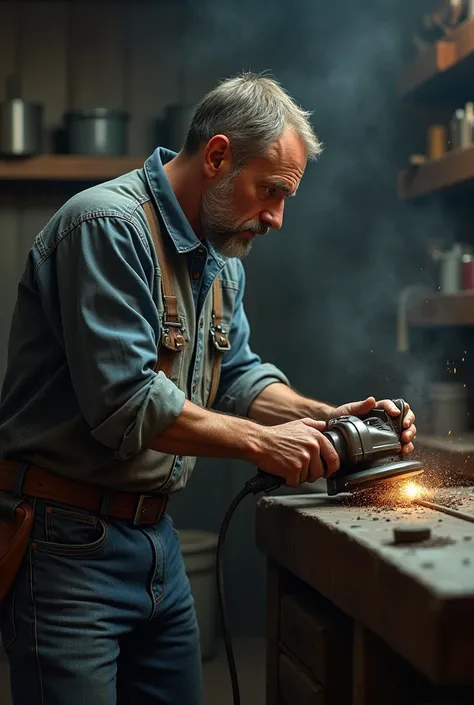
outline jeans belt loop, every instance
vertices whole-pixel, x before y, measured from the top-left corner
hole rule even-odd
[[[16,476],[13,491],[14,495],[19,498],[22,498],[23,489],[23,485],[25,480],[26,474],[29,464],[28,462],[23,462]]]

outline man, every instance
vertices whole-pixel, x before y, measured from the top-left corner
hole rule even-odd
[[[373,398],[336,408],[298,395],[278,368],[261,362],[249,347],[249,325],[243,308],[244,272],[240,259],[250,250],[254,237],[282,227],[285,198],[295,195],[309,159],[316,158],[321,149],[307,116],[277,83],[266,77],[247,74],[223,82],[199,103],[182,152],[176,155],[158,148],[141,169],[78,194],[64,205],[37,236],[21,279],[11,332],[8,364],[0,408],[1,455],[0,490],[25,496],[34,510],[35,521],[25,559],[2,609],[2,636],[10,659],[14,705],[109,705],[113,703],[197,705],[202,702],[199,646],[195,614],[177,540],[164,499],[185,486],[196,456],[239,458],[283,477],[291,488],[337,471],[339,458],[322,432],[328,419],[345,413],[364,414],[376,405]],[[410,453],[415,432],[413,412],[405,415],[404,450]],[[389,400],[377,404],[393,414],[400,413]]]

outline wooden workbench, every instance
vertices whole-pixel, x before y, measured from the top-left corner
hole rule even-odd
[[[341,499],[312,494],[261,499],[257,509],[257,544],[268,560],[267,705],[472,705],[474,701],[474,524],[420,507],[360,506],[341,503]],[[431,540],[411,546],[394,545],[393,529],[397,524],[415,521],[431,526]],[[467,508],[474,508],[474,490],[470,488],[450,489]]]

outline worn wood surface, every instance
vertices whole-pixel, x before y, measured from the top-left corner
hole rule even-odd
[[[282,590],[282,582],[283,578],[282,571],[272,560],[267,560],[267,609],[266,632],[266,705],[279,705],[279,685],[278,681],[279,661],[280,610]]]
[[[434,294],[418,298],[410,305],[408,313],[408,320],[410,324],[422,326],[470,326],[474,325],[474,291],[462,291],[455,294]],[[474,149],[472,155],[473,162],[472,171],[472,178],[474,178]]]
[[[0,158],[0,180],[5,179],[17,181],[39,180],[46,181],[100,181],[114,178],[120,175],[138,168],[142,168],[145,161],[145,156],[127,157],[111,156],[61,155],[41,155],[22,160],[14,161]]]
[[[425,466],[439,469],[440,475],[458,474],[470,479],[474,478],[474,435],[470,432],[459,438],[445,437],[438,437],[421,434],[417,437],[417,451],[418,457],[427,465]]]
[[[281,697],[286,704],[293,705],[326,705],[325,695],[323,687],[310,678],[305,671],[288,656],[282,653],[279,659],[279,688]]]
[[[442,684],[474,684],[474,525],[420,507],[398,510],[376,507],[342,506],[339,498],[308,496],[266,498],[260,501],[257,512],[257,543],[260,550],[332,601],[335,605],[386,641],[390,646],[435,683]],[[433,540],[419,546],[403,547],[393,545],[392,529],[395,523],[420,521],[431,526]]]
[[[456,63],[456,46],[451,42],[443,41],[439,41],[426,49],[426,51],[419,53],[402,72],[399,79],[399,91],[403,97],[410,93],[429,81],[438,76]]]
[[[395,654],[382,640],[358,624],[354,624],[354,643],[353,696],[352,705],[416,705],[425,686],[423,677],[412,667],[400,657]]]
[[[338,705],[349,702],[350,698],[352,677],[352,623],[350,619],[313,591],[311,595],[295,589],[292,593],[282,595],[281,607],[280,642],[305,666],[311,671],[317,681],[324,685],[326,696],[326,705]]]
[[[441,158],[429,161],[425,164],[408,168],[400,172],[398,178],[398,198],[403,199],[414,199],[435,192],[444,190],[461,185],[472,185],[474,178],[474,147],[456,149]],[[443,309],[435,309],[433,322],[437,323],[436,314],[439,319],[439,323],[443,323]],[[425,320],[429,317],[431,310],[428,305],[421,313]],[[421,314],[416,314],[418,320]]]

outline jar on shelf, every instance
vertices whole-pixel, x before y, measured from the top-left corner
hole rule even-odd
[[[465,253],[462,257],[462,270],[463,290],[474,290],[474,256],[470,253]]]

